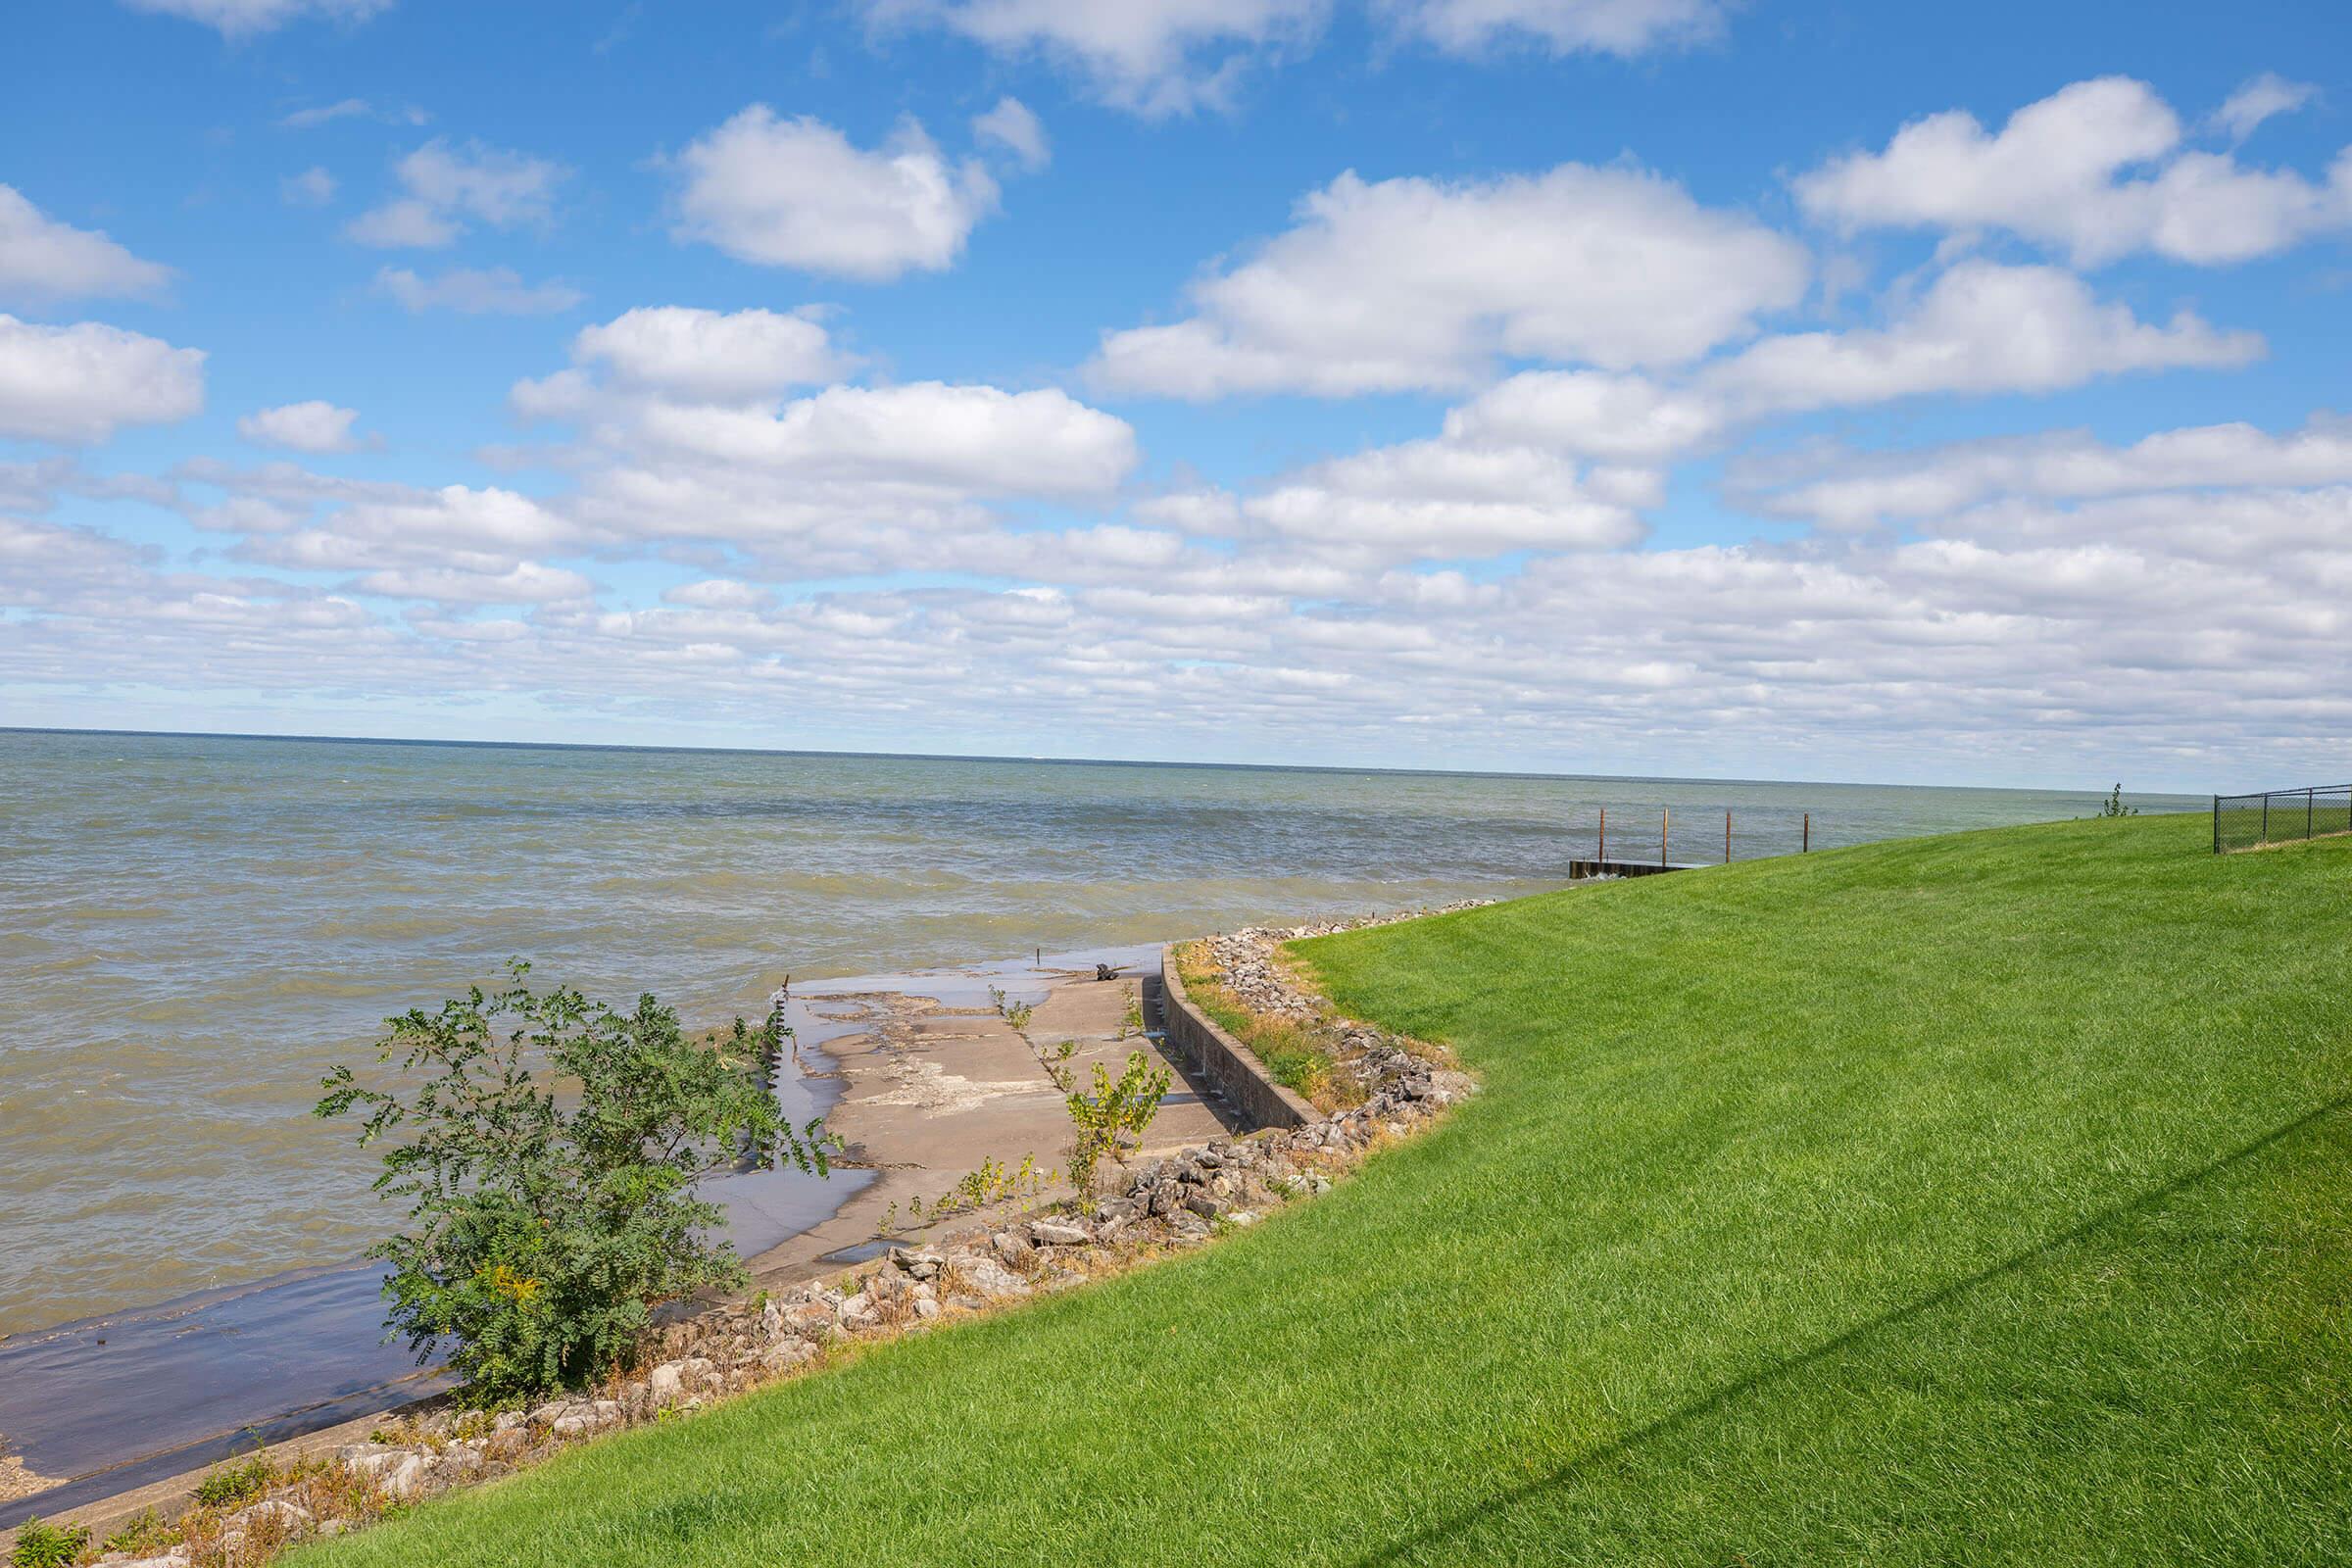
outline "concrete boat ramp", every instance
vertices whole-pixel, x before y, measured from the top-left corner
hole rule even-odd
[[[1029,1159],[1037,1171],[1060,1171],[1072,1137],[1065,1096],[1049,1071],[1048,1058],[1064,1065],[1080,1088],[1090,1084],[1098,1062],[1115,1077],[1138,1049],[1176,1077],[1146,1141],[1146,1154],[1200,1143],[1238,1125],[1233,1111],[1212,1090],[1186,1081],[1182,1062],[1164,1052],[1155,1021],[1160,950],[1149,947],[1048,956],[1043,962],[889,979],[884,987],[854,979],[793,987],[786,1009],[807,1069],[839,1075],[827,1125],[846,1142],[838,1163],[871,1176],[828,1218],[749,1258],[756,1280],[770,1289],[876,1255],[895,1242],[914,1243],[927,1227],[920,1219],[964,1176],[992,1160],[1010,1172]],[[1032,1009],[1016,1031],[990,990]],[[1037,1189],[1041,1201],[1068,1195],[1071,1189],[1057,1177]],[[1140,1003],[1146,1030],[1133,1028],[1129,1007]],[[1098,963],[1119,971],[1109,981],[1096,978]],[[944,1221],[951,1226],[971,1223],[965,1212]]]

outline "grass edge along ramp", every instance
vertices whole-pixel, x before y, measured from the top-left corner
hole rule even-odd
[[[877,1350],[839,1370],[581,1449],[543,1469],[304,1554],[304,1563],[738,1564],[748,1561],[1221,1563],[2323,1563],[2352,1559],[2346,1376],[2352,1365],[2352,985],[2346,984],[2352,845],[2332,841],[2222,859],[2200,852],[2201,818],[2140,818],[1959,834],[1592,888],[1302,944],[1297,951],[1351,1012],[1450,1044],[1487,1082],[1481,1097],[1327,1197],[1193,1256],[992,1320]]]

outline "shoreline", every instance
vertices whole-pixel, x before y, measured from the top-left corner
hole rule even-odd
[[[353,1258],[308,1265],[0,1337],[0,1529],[28,1513],[79,1506],[208,1464],[261,1442],[297,1441],[412,1406],[448,1386],[436,1367],[419,1367],[401,1345],[383,1346],[379,1266]],[[984,1158],[1057,1164],[1067,1129],[1058,1090],[988,1003],[990,986],[1041,1006],[1058,987],[1092,985],[1096,961],[1134,963],[1156,947],[1083,950],[952,969],[845,976],[797,986],[786,1009],[795,1039],[770,1081],[796,1124],[819,1113],[851,1143],[827,1181],[787,1169],[725,1173],[712,1184],[730,1211],[727,1229],[757,1289],[782,1289],[875,1255],[881,1216],[920,1197],[926,1203]],[[975,1055],[996,1063],[997,1078],[951,1071],[946,1056],[976,1069]]]
[[[1206,1023],[1180,991],[1164,989],[1173,945],[1152,949],[1145,974],[1029,968],[1047,981],[1033,1005],[989,983],[1014,967],[925,978],[962,981],[962,1007],[940,996],[851,990],[795,998],[809,1017],[844,1026],[816,1042],[839,1061],[845,1121],[854,1131],[927,1123],[936,1146],[941,1122],[960,1121],[948,1145],[967,1149],[973,1136],[1051,1125],[1023,1112],[1060,1104],[1070,1075],[1091,1056],[1156,1051],[1178,1078],[1148,1134],[1119,1156],[1108,1185],[1017,1193],[934,1210],[927,1225],[888,1228],[873,1251],[846,1267],[833,1255],[808,1256],[813,1232],[753,1260],[758,1294],[706,1300],[666,1322],[636,1366],[589,1390],[559,1392],[524,1414],[469,1415],[434,1397],[259,1450],[263,1501],[206,1506],[193,1497],[200,1470],[68,1504],[68,1519],[103,1527],[159,1511],[181,1543],[157,1562],[226,1561],[372,1523],[400,1505],[529,1467],[577,1443],[833,1364],[844,1352],[1005,1309],[1196,1249],[1325,1192],[1377,1149],[1410,1135],[1478,1087],[1440,1050],[1386,1033],[1353,1061],[1368,1094],[1362,1102],[1298,1126],[1250,1128],[1200,1074],[1215,1065],[1167,1047],[1176,1022]],[[967,1080],[938,1068],[938,1054],[951,1051],[958,1067],[987,1047],[1016,1048],[1051,1089],[1035,1090],[1029,1076]],[[0,1524],[0,1544],[31,1511],[20,1504]],[[863,1199],[868,1211],[883,1195],[870,1191],[840,1206],[839,1222]],[[1152,999],[1169,1008],[1157,1030],[1148,1026]],[[1361,921],[1378,925],[1432,912],[1426,909]],[[983,987],[992,1005],[970,1005],[969,986]],[[1307,931],[1250,929],[1278,941]]]

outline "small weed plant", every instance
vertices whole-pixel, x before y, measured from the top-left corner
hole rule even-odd
[[[1011,1001],[1004,989],[991,984],[986,990],[996,1010],[1006,1019],[1014,1030],[1021,1031],[1025,1029],[1035,1010],[1033,1004],[1023,1001]]]
[[[11,1568],[64,1568],[75,1562],[88,1543],[91,1533],[87,1525],[49,1525],[35,1518],[28,1519],[20,1527],[10,1557]]]
[[[175,1539],[175,1533],[151,1507],[144,1509],[102,1539],[101,1549],[108,1553],[122,1553],[134,1558],[162,1555]]]
[[[1131,1052],[1121,1076],[1113,1082],[1105,1064],[1096,1063],[1092,1097],[1071,1092],[1065,1101],[1076,1134],[1068,1166],[1071,1180],[1082,1194],[1092,1190],[1094,1171],[1104,1153],[1124,1161],[1130,1141],[1139,1141],[1155,1117],[1160,1102],[1172,1085],[1172,1074],[1165,1067],[1153,1068],[1144,1051]]]
[[[2120,781],[2114,786],[2096,814],[2102,818],[2117,818],[2138,815],[2138,808],[2127,806],[2123,800]]]
[[[193,1490],[196,1501],[204,1506],[220,1508],[235,1507],[259,1497],[269,1487],[272,1479],[272,1468],[267,1458],[257,1455],[243,1462],[228,1465],[210,1471]]]

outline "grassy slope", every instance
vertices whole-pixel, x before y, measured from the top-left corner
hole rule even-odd
[[[2352,1290],[2352,843],[2214,859],[2201,819],[2156,818],[1957,836],[1614,885],[1309,944],[1302,951],[1352,1009],[1455,1045],[1489,1089],[1448,1123],[1315,1203],[1194,1257],[1002,1319],[912,1342],[683,1424],[632,1435],[318,1553],[332,1563],[1158,1562],[2315,1562],[2352,1556],[2352,1453],[2347,1452]]]

